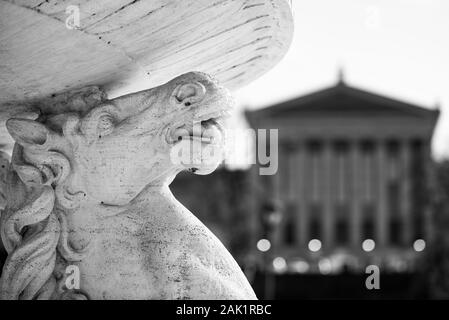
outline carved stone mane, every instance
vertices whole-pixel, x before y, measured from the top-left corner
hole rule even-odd
[[[235,262],[218,240],[193,216],[172,197],[168,185],[181,170],[192,169],[200,174],[212,172],[220,162],[206,161],[201,153],[191,156],[199,161],[192,163],[174,163],[172,158],[172,148],[197,144],[202,148],[205,144],[219,151],[223,147],[222,120],[233,103],[229,93],[208,76],[201,73],[189,73],[172,80],[163,86],[110,100],[95,86],[54,96],[44,100],[32,102],[32,107],[41,111],[37,120],[21,119],[7,120],[7,129],[16,142],[8,173],[7,204],[0,221],[1,237],[8,254],[0,281],[0,299],[168,298],[204,298],[216,294],[216,298],[255,298],[254,293]],[[76,265],[81,271],[81,287],[73,289],[65,285],[67,265]],[[207,140],[196,136],[192,129],[196,123],[201,125],[203,131],[211,131]],[[114,262],[113,254],[122,255],[126,263]],[[210,261],[203,258],[213,253],[217,256]],[[120,281],[113,281],[115,274],[122,274]],[[184,266],[196,270],[186,274]]]
[[[68,235],[66,214],[77,207],[77,195],[71,195],[64,184],[71,173],[70,162],[66,155],[67,149],[62,147],[68,144],[64,135],[68,134],[68,127],[79,121],[82,114],[95,107],[105,100],[105,94],[95,87],[89,87],[84,89],[61,94],[42,101],[32,103],[33,109],[38,108],[42,114],[36,121],[24,119],[9,119],[7,126],[16,143],[7,176],[8,187],[5,191],[7,206],[1,217],[1,237],[8,254],[0,281],[0,299],[38,299],[59,298],[57,286],[61,287],[62,273],[55,271],[56,259],[66,263],[81,260],[84,252],[78,252],[68,244]],[[72,297],[82,297],[82,295],[71,293]]]

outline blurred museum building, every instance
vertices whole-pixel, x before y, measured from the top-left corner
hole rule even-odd
[[[431,240],[432,226],[430,219],[429,192],[431,159],[430,144],[439,112],[348,86],[341,78],[336,85],[298,98],[262,109],[245,112],[248,123],[253,129],[278,129],[278,172],[274,175],[260,175],[256,164],[247,171],[230,171],[222,169],[210,176],[202,177],[181,175],[172,186],[175,194],[189,208],[199,213],[199,217],[220,237],[242,265],[248,263],[248,259],[265,267],[268,258],[270,268],[280,272],[309,272],[336,273],[348,271],[361,271],[368,264],[377,264],[386,271],[400,272],[413,270],[415,262]]]
[[[259,230],[256,234],[267,232],[266,237],[271,239],[272,252],[280,257],[278,265],[306,267],[306,263],[320,258],[322,269],[330,271],[342,268],[358,268],[368,260],[389,269],[400,271],[413,267],[413,261],[418,252],[423,250],[432,233],[428,197],[430,158],[430,143],[439,112],[389,98],[348,86],[341,78],[335,86],[289,101],[260,110],[247,112],[247,118],[252,128],[279,129],[279,169],[275,176],[262,176],[255,173],[251,174],[251,214],[254,218],[254,225],[265,226],[255,222],[263,211],[281,212],[279,219],[273,219],[276,226],[264,225],[272,230]]]

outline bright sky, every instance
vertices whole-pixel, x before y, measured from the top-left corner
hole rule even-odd
[[[441,113],[433,141],[433,153],[438,158],[449,157],[449,0],[292,0],[295,23],[295,33],[293,42],[289,51],[283,60],[272,70],[251,84],[235,92],[240,110],[257,108],[288,99],[335,84],[339,67],[344,69],[346,83],[350,85],[433,109],[438,102],[441,107]]]

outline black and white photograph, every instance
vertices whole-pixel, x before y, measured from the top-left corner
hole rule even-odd
[[[178,318],[217,318],[228,316],[238,319],[275,317],[285,307],[308,301],[411,301],[449,300],[449,2],[445,0],[0,0],[0,300],[143,300],[172,301],[161,314]]]

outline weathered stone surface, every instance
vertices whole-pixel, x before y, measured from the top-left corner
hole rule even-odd
[[[187,169],[204,175],[214,170],[220,161],[208,162],[202,152],[207,146],[219,153],[223,146],[222,126],[233,101],[228,91],[204,73],[189,73],[174,79],[163,86],[110,100],[97,87],[89,87],[30,103],[30,107],[41,115],[35,120],[14,117],[7,122],[8,131],[16,142],[8,176],[7,206],[1,217],[1,234],[8,256],[0,282],[0,297],[4,299],[215,299],[255,299],[254,292],[237,264],[221,243],[200,221],[174,198],[169,189],[169,185],[179,171]],[[179,146],[192,147],[190,156],[199,162],[179,164],[173,161],[173,150]],[[66,286],[66,268],[73,265],[80,269],[80,289],[69,290]],[[198,136],[194,129],[195,124],[201,124],[201,131]]]
[[[275,65],[286,52],[291,40],[293,28],[290,7],[287,0],[189,0],[175,1],[163,0],[141,1],[124,0],[32,1],[28,0],[14,1],[0,0],[0,143],[12,144],[4,128],[4,121],[22,111],[20,101],[45,97],[71,89],[92,85],[101,86],[110,98],[158,86],[181,74],[192,71],[200,71],[210,74],[231,90],[242,86],[257,78]],[[79,6],[80,22],[79,29],[67,29],[65,23],[69,15],[66,10],[69,5]],[[13,101],[13,107],[5,103]]]
[[[146,299],[255,298],[254,293],[236,262],[213,234],[172,196],[168,186],[179,171],[188,170],[200,174],[211,173],[221,161],[207,154],[219,154],[223,146],[223,120],[233,102],[227,90],[206,74],[210,74],[228,89],[237,88],[255,79],[276,64],[286,52],[291,40],[293,27],[289,2],[285,0],[191,0],[185,1],[81,0],[70,3],[60,0],[40,1],[0,0],[0,149],[10,152],[14,146],[11,163],[7,166],[6,209],[1,213],[0,232],[8,256],[0,282],[0,298],[7,299]],[[74,266],[80,269],[80,289],[68,288],[66,271]],[[80,23],[75,29],[67,28],[68,6],[75,6],[79,11]],[[190,162],[176,162],[178,151],[186,149]]]
[[[0,151],[0,217],[2,211],[6,206],[6,177],[9,167],[9,161],[10,163],[9,155],[4,152]],[[4,248],[1,242],[0,240],[0,260],[4,252]]]
[[[4,209],[6,205],[6,177],[9,167],[9,163],[10,159],[9,155],[4,152],[0,151],[0,210]]]

